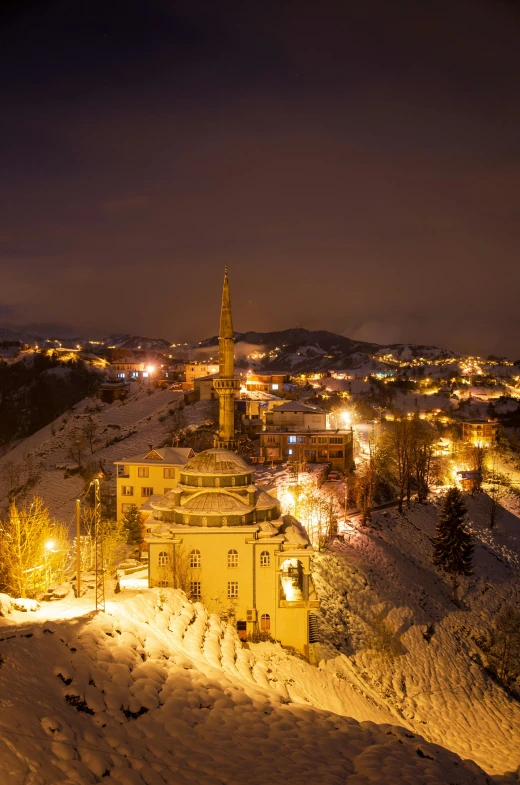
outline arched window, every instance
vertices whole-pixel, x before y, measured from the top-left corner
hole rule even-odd
[[[236,550],[232,549],[228,551],[228,568],[234,568],[238,567],[238,553]]]
[[[269,631],[270,629],[270,615],[268,614],[262,614],[260,620],[260,627],[262,631]]]
[[[200,568],[201,566],[201,555],[199,550],[193,550],[190,554],[190,567],[193,568]]]
[[[168,553],[165,551],[160,551],[158,557],[158,566],[161,567],[166,567],[168,566],[169,558]]]
[[[268,551],[262,551],[260,555],[260,566],[263,567],[269,567],[270,565],[270,555]]]

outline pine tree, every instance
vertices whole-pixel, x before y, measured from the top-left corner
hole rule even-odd
[[[464,521],[467,511],[467,507],[463,499],[461,491],[457,488],[450,488],[445,497],[440,517],[437,526],[437,534],[433,541],[434,548],[433,563],[443,569],[447,574],[452,576],[453,600],[457,601],[457,592],[459,584],[459,576],[472,574],[472,559],[474,547],[471,536],[465,527]]]
[[[125,514],[122,522],[123,528],[127,535],[127,544],[134,545],[139,547],[139,557],[141,552],[142,534],[142,518],[139,510],[136,505],[131,505]]]

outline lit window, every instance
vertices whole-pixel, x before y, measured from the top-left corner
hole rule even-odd
[[[175,469],[173,468],[164,468],[163,471],[163,477],[166,479],[174,479],[175,477]]]
[[[132,507],[133,505],[130,503],[123,503],[121,506],[122,512],[125,513],[129,511]]]
[[[161,551],[158,556],[158,566],[161,567],[167,567],[168,565],[169,560],[168,553],[164,551]]]
[[[138,477],[143,478],[148,478],[149,476],[149,467],[138,467]]]
[[[260,555],[260,566],[263,567],[269,567],[270,565],[270,555],[268,551],[262,551]]]
[[[295,435],[291,435],[287,437],[287,442],[290,444],[294,444],[297,442],[297,438]]]
[[[270,615],[268,614],[262,614],[261,616],[260,623],[260,627],[262,631],[269,631],[270,629]]]
[[[200,599],[201,597],[201,582],[199,581],[194,581],[190,582],[190,598],[193,599]]]
[[[144,497],[149,497],[153,495],[153,487],[142,487],[141,490],[141,496]]]
[[[196,550],[193,550],[190,554],[190,567],[193,568],[200,568],[201,566],[201,556],[200,551]]]
[[[239,586],[238,582],[234,581],[235,582],[228,582],[228,590],[227,597],[230,599],[235,599],[239,597],[238,586]]]
[[[122,495],[127,496],[133,496],[133,487],[131,486],[122,486]]]
[[[238,566],[238,552],[233,549],[228,551],[228,557],[227,564],[228,568],[237,568]]]
[[[293,449],[291,448],[288,449],[288,454],[291,455],[293,454]]]

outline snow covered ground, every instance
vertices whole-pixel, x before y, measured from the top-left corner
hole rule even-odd
[[[99,433],[94,445],[94,452],[90,456],[88,448],[84,458],[85,462],[102,462],[108,472],[114,472],[113,462],[123,457],[148,452],[150,444],[161,446],[167,437],[167,412],[182,403],[183,392],[156,389],[135,382],[127,399],[110,404],[104,403],[95,398],[87,398],[77,404],[71,412],[59,418],[23,441],[0,459],[0,506],[5,506],[6,490],[6,466],[16,464],[21,468],[21,481],[26,481],[28,461],[32,471],[37,471],[40,478],[30,492],[41,496],[53,515],[67,523],[73,519],[75,500],[83,492],[84,482],[80,476],[73,475],[65,477],[64,466],[75,463],[67,454],[75,429],[81,428],[86,418],[92,417],[99,427]],[[196,426],[208,419],[210,407],[207,401],[185,407],[186,424]],[[106,446],[115,436],[119,441]],[[114,493],[115,483],[112,479],[111,486]]]
[[[60,602],[65,619],[46,620],[47,607],[30,615],[16,612],[0,622],[0,781],[15,785],[81,785],[99,782],[105,785],[222,784],[305,783],[309,785],[427,784],[483,785],[491,780],[475,764],[425,740],[378,700],[378,695],[350,670],[345,657],[314,667],[285,653],[278,645],[265,643],[243,648],[233,627],[206,612],[201,604],[190,604],[182,593],[172,590],[151,590],[138,594],[121,594],[107,605],[107,613],[88,613],[85,600]],[[50,609],[55,618],[58,603]]]

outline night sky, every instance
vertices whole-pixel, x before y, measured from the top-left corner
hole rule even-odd
[[[127,332],[179,341],[200,340],[217,332],[223,265],[229,264],[235,329],[266,331],[303,325],[370,341],[431,343],[464,351],[520,356],[520,8],[512,1],[419,0],[265,1],[72,0],[28,2],[1,3],[0,78],[2,99],[0,121],[0,324],[94,335]]]

